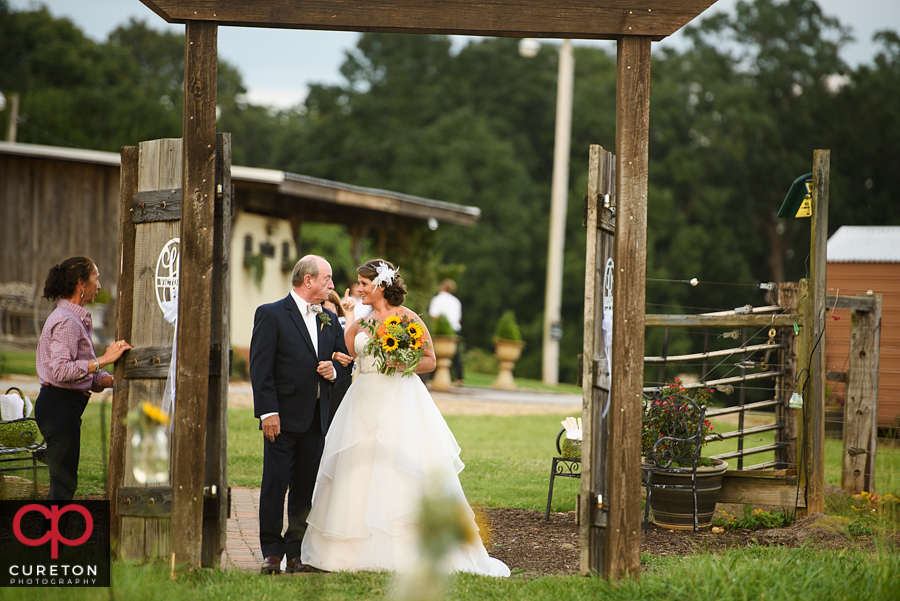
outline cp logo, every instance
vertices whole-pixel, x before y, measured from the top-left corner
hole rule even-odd
[[[42,545],[50,541],[51,545],[51,559],[58,559],[58,546],[60,542],[69,546],[79,546],[88,540],[93,530],[93,519],[89,511],[81,505],[73,504],[65,506],[61,509],[56,505],[52,505],[50,509],[38,504],[30,504],[22,507],[16,514],[13,521],[13,531],[17,539],[22,543],[28,546],[37,546]],[[21,530],[21,521],[23,516],[30,511],[36,511],[51,521],[51,530],[46,533],[38,539],[30,539],[24,536]],[[86,523],[84,535],[74,540],[66,539],[59,531],[58,524],[60,516],[68,511],[75,511],[82,514]]]

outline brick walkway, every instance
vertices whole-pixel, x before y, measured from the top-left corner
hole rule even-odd
[[[259,489],[255,489],[233,486],[231,491],[232,501],[231,517],[228,519],[226,548],[222,558],[222,568],[258,571],[263,563],[263,559],[259,541]],[[287,519],[285,511],[285,524]]]

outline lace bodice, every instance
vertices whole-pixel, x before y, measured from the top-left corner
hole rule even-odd
[[[365,354],[365,348],[369,340],[369,335],[365,332],[358,332],[354,340],[354,349],[358,357],[358,361],[360,366],[360,374],[365,374],[376,373],[377,371],[374,358]]]

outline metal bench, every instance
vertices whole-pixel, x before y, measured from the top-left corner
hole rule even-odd
[[[562,428],[556,438],[556,447],[558,455],[552,459],[548,497],[545,517],[545,521],[549,521],[554,482],[556,477],[580,478],[581,458],[564,457],[560,442],[567,429]]]
[[[32,471],[33,490],[32,497],[37,498],[38,494],[37,477],[39,469],[48,469],[47,462],[47,450],[46,443],[42,440],[38,441],[34,434],[35,431],[39,432],[36,421],[32,416],[18,419],[6,421],[0,420],[0,474]],[[10,388],[6,393],[17,391],[23,399],[24,395],[18,388]],[[10,430],[22,430],[17,434],[10,434]],[[31,428],[23,428],[21,424],[30,424]]]

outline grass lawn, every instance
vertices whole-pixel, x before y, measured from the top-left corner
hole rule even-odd
[[[36,375],[36,353],[32,351],[4,350],[0,350],[0,375],[11,374]]]

